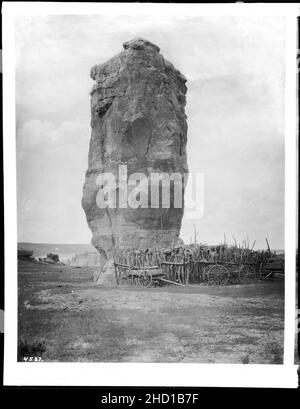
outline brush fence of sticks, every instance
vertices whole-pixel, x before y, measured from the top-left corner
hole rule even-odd
[[[246,283],[261,278],[262,266],[270,256],[270,252],[256,251],[235,246],[230,247],[226,245],[212,246],[206,246],[198,244],[182,245],[167,249],[116,249],[114,257],[115,275],[117,284],[122,285],[126,285],[147,287],[164,284],[173,284],[183,286],[190,284],[223,285],[229,284]]]

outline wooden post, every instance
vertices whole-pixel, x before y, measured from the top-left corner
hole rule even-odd
[[[187,264],[187,285],[191,284],[190,283],[190,279],[189,275],[190,273],[189,264]]]
[[[270,247],[268,241],[267,237],[266,240],[268,248],[269,253],[271,253]]]

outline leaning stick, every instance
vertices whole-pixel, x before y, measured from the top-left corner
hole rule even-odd
[[[178,286],[182,286],[185,287],[185,285],[180,283],[179,283],[169,280],[162,278],[157,278],[160,280],[164,282],[170,283]]]

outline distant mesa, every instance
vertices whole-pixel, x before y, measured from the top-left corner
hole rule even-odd
[[[18,247],[17,251],[18,259],[29,260],[32,258],[33,258],[33,250],[23,249],[25,248]]]

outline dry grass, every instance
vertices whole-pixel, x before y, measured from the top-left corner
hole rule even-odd
[[[187,288],[170,287],[147,289],[119,288],[101,288],[92,285],[93,269],[48,266],[22,262],[19,266],[19,339],[31,345],[45,339],[44,361],[142,362],[183,362],[228,363],[269,363],[278,364],[283,362],[283,347],[284,288],[282,282],[220,287],[201,287],[191,286]]]

